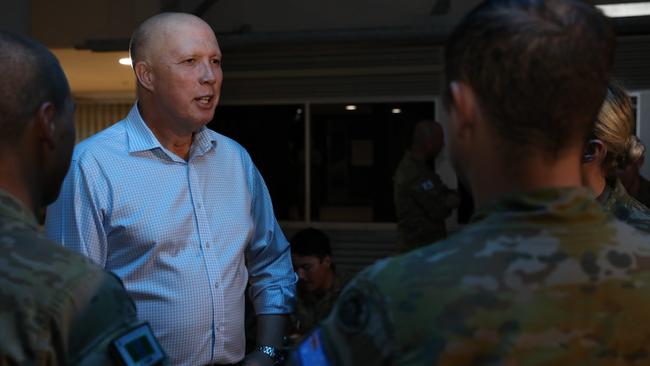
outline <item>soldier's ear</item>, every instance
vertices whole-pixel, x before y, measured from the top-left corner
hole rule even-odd
[[[55,122],[55,107],[53,103],[48,101],[41,104],[36,112],[35,119],[35,124],[38,129],[40,137],[45,144],[53,149],[56,143],[55,134],[56,127]]]
[[[454,81],[450,83],[450,96],[452,100],[452,108],[451,113],[455,115],[453,117],[456,133],[463,136],[474,131],[479,120],[481,118],[479,104],[473,89],[467,83],[460,81]]]
[[[597,139],[591,139],[586,143],[583,154],[582,159],[582,163],[595,163],[599,166],[603,162],[606,157],[607,153],[607,148],[605,144],[601,140]]]
[[[323,264],[328,267],[331,267],[331,256],[328,255],[323,258]]]

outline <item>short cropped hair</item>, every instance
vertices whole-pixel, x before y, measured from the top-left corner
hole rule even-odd
[[[4,72],[0,88],[0,142],[5,143],[16,142],[23,132],[27,121],[33,116],[42,104],[49,101],[53,103],[57,114],[63,111],[65,102],[70,94],[68,82],[58,61],[52,53],[44,46],[24,36],[0,31],[0,69]]]
[[[296,255],[303,256],[315,256],[321,259],[332,255],[331,250],[329,237],[323,232],[314,228],[307,228],[296,233],[290,240],[291,252]]]
[[[615,40],[613,29],[605,16],[594,7],[580,0],[486,0],[462,19],[448,39],[445,49],[445,75],[448,83],[445,92],[445,101],[448,108],[451,101],[449,83],[459,80],[469,85],[477,96],[480,107],[486,119],[504,141],[506,147],[514,147],[525,150],[532,149],[554,156],[561,150],[585,139],[589,133],[604,97],[612,63]]]

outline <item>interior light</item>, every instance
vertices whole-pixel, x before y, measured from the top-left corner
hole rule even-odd
[[[357,106],[355,105],[347,105],[345,108],[346,110],[351,111],[357,110]]]
[[[626,17],[645,16],[650,15],[650,2],[638,2],[634,3],[628,3],[610,4],[596,5],[603,13],[609,17],[617,18],[618,17]]]
[[[393,108],[391,112],[394,114],[398,114],[402,113],[402,110],[399,108]]]
[[[124,58],[120,58],[118,62],[122,65],[132,66],[130,65],[132,65],[130,57],[122,57]]]

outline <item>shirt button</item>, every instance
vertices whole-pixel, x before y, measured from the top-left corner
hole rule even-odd
[[[216,287],[214,288],[216,288],[220,287],[219,286],[218,282],[217,284],[216,282],[214,286]]]

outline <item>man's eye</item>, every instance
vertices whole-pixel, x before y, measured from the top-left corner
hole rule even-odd
[[[186,59],[184,62],[188,64],[193,64],[195,61],[195,59],[191,58],[190,59]]]
[[[222,61],[219,59],[214,59],[213,58],[212,63],[216,65],[221,65]]]

